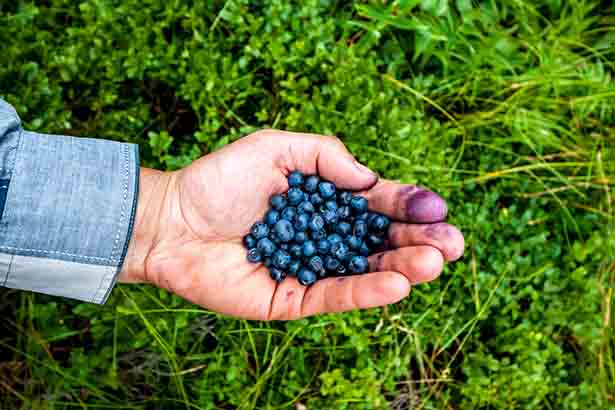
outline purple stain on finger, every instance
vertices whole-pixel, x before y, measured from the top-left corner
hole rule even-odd
[[[443,221],[446,217],[448,211],[446,203],[439,195],[423,188],[412,186],[405,189],[402,194],[405,198],[405,203],[406,215],[409,221],[417,223],[430,223]]]

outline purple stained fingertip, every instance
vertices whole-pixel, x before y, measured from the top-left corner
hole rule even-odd
[[[419,187],[408,192],[408,196],[406,200],[406,214],[409,221],[416,223],[431,223],[444,221],[446,217],[448,210],[446,202],[437,194]]]

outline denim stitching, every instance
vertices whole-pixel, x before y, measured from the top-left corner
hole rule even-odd
[[[91,256],[85,256],[63,252],[57,251],[47,251],[36,249],[21,248],[8,246],[0,246],[0,249],[18,251],[33,252],[43,254],[53,254],[67,256],[89,260],[93,260],[108,261],[108,258],[97,257]]]
[[[4,280],[4,281],[0,286],[6,286],[6,284],[8,281],[14,258],[15,254],[11,254],[11,256],[6,274]]]

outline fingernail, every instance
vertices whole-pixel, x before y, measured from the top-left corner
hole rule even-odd
[[[368,175],[372,177],[376,176],[376,173],[369,169],[369,168],[362,164],[357,161],[354,161],[354,164],[357,169],[362,173],[366,175]]]

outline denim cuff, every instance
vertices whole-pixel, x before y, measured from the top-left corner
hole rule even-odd
[[[16,113],[8,104],[0,99],[0,224],[0,286],[37,292],[101,304],[106,301],[122,267],[132,233],[138,195],[139,162],[137,145],[96,139],[51,135],[24,131]]]

